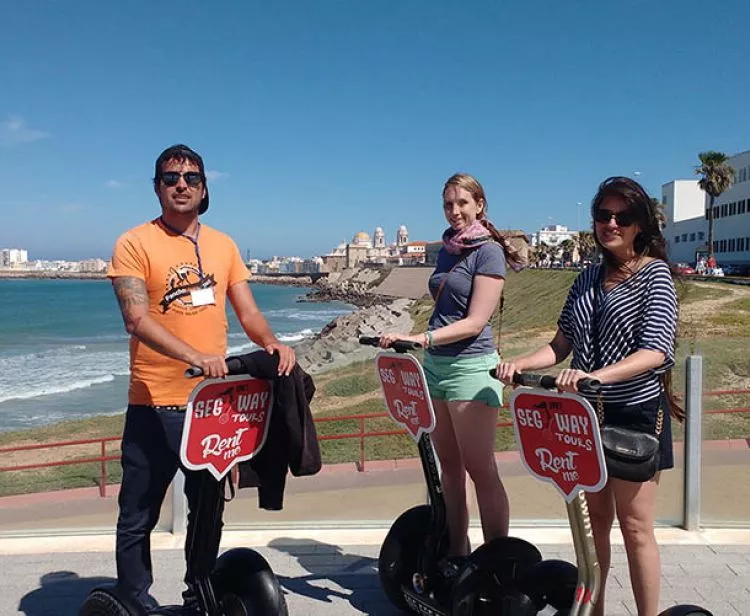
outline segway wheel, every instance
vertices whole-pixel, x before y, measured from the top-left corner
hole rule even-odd
[[[217,600],[221,605],[226,616],[288,616],[288,611],[283,592],[277,579],[270,566],[263,556],[250,548],[236,548],[223,553],[218,559],[212,575],[212,582]]]
[[[531,597],[540,610],[548,605],[564,613],[570,610],[574,601],[577,584],[578,572],[576,566],[568,562],[560,560],[545,560],[533,566],[521,581],[520,586],[523,592]]]
[[[100,588],[90,592],[80,609],[78,616],[146,616],[146,610],[136,602],[123,597],[116,589]]]
[[[533,544],[518,538],[506,537],[493,540],[481,546],[469,556],[452,592],[452,616],[477,616],[487,614],[511,613],[522,615],[532,615],[538,613],[533,599],[523,592],[521,582],[533,567],[543,559],[538,549]]]
[[[674,606],[660,613],[659,616],[714,616],[711,612],[701,607],[693,605],[677,605],[679,606]]]
[[[412,612],[403,595],[402,586],[411,584],[412,576],[416,570],[420,550],[425,541],[430,528],[430,506],[422,505],[410,509],[401,514],[392,525],[384,541],[380,551],[378,562],[378,569],[381,586],[389,601],[403,612]]]

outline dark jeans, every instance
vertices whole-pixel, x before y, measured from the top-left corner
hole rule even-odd
[[[120,588],[137,599],[148,609],[155,607],[155,601],[147,594],[153,581],[150,542],[150,535],[156,524],[166,492],[179,467],[185,474],[185,492],[188,502],[188,522],[185,552],[187,567],[185,580],[189,593],[196,576],[205,575],[213,568],[219,549],[224,501],[216,492],[223,491],[223,481],[220,485],[205,471],[196,472],[181,468],[179,450],[185,414],[181,412],[159,411],[147,406],[128,405],[122,443],[122,464],[123,474],[119,497],[119,513],[116,538],[116,553],[118,584]],[[205,510],[200,512],[202,532],[195,534],[195,519],[201,503]]]

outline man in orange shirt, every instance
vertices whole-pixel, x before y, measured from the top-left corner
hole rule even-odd
[[[162,216],[128,231],[118,239],[108,271],[130,339],[130,379],[128,405],[122,443],[122,482],[120,492],[116,550],[118,586],[150,610],[158,607],[148,593],[153,581],[149,537],[157,522],[166,491],[180,465],[179,450],[187,398],[195,383],[183,377],[186,366],[199,366],[208,377],[222,377],[228,373],[225,361],[227,325],[225,306],[227,297],[248,337],[270,353],[279,353],[279,374],[289,374],[296,363],[294,351],[277,340],[255,302],[248,284],[249,274],[233,241],[226,235],[200,223],[198,217],[208,209],[209,197],[202,157],[185,145],[176,145],[164,150],[155,163],[154,188],[162,209]],[[198,500],[198,472],[186,471],[185,492],[189,503],[188,533],[189,537]],[[192,587],[193,572],[186,571],[187,590],[182,594],[187,608],[197,605]],[[213,550],[214,561],[219,550],[219,532]]]

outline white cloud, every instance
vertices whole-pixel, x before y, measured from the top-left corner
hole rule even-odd
[[[215,170],[210,170],[205,173],[207,179],[213,181],[214,181],[230,177],[229,176],[229,173],[222,172]]]
[[[114,179],[109,179],[105,184],[106,187],[115,189],[117,188],[121,188],[125,186],[125,183]]]
[[[24,119],[19,116],[9,115],[5,121],[0,122],[0,145],[7,146],[23,143],[28,143],[51,137],[51,135],[44,131],[30,128]]]

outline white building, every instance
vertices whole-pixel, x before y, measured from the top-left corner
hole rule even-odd
[[[12,267],[16,265],[24,264],[28,262],[28,253],[26,249],[4,248],[0,250],[0,267]]]
[[[714,205],[714,252],[719,266],[734,265],[750,265],[750,150],[731,156],[727,162],[735,171],[735,182],[731,188],[716,199]],[[667,205],[667,221],[665,232],[671,262],[696,263],[696,252],[707,252],[707,242],[708,224],[706,210],[710,198],[697,187],[697,181],[678,180],[662,186],[662,199]]]
[[[672,263],[684,262],[695,264],[696,260],[696,250],[705,249],[707,229],[707,222],[705,217],[706,205],[706,195],[698,184],[698,180],[675,180],[663,185],[661,200],[665,205],[664,211],[666,220],[664,232],[669,258]]]
[[[549,246],[559,246],[560,243],[568,239],[576,239],[577,233],[568,229],[568,227],[560,225],[549,225],[543,227],[538,231],[531,235],[531,246],[535,247],[543,243]]]

